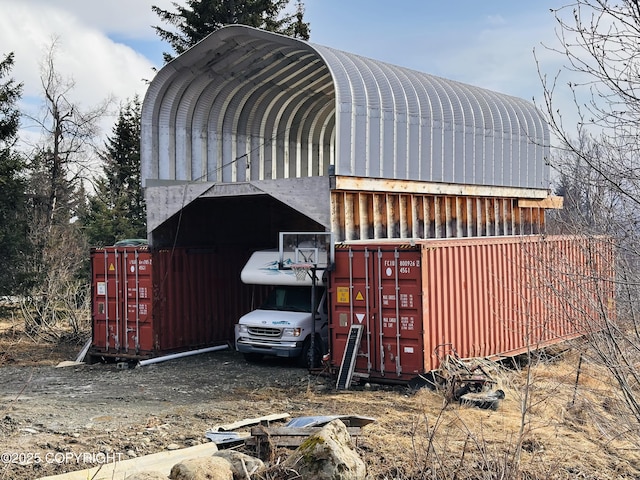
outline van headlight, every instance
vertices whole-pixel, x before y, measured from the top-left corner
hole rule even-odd
[[[248,331],[248,327],[245,325],[240,324],[239,326],[238,324],[238,332],[241,333],[247,333]]]
[[[301,335],[301,328],[286,328],[284,329],[283,330],[283,336],[287,336],[298,337]]]

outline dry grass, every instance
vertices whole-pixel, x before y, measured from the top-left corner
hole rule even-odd
[[[4,318],[0,318],[0,366],[16,364],[25,365],[55,365],[62,360],[74,359],[78,352],[83,338],[69,335],[69,328],[60,327],[60,337],[58,341],[45,341],[40,338],[27,335],[24,330],[24,322],[19,315],[8,315],[5,308]]]
[[[640,452],[637,444],[639,437],[636,424],[628,415],[621,400],[617,398],[605,371],[583,362],[579,382],[576,389],[577,355],[567,355],[561,361],[539,363],[530,367],[530,384],[526,385],[527,369],[516,371],[502,370],[499,376],[500,387],[506,392],[506,397],[497,411],[463,407],[456,403],[445,405],[442,394],[426,389],[415,392],[393,390],[353,391],[317,396],[308,393],[310,402],[321,402],[325,410],[376,417],[378,421],[366,427],[366,435],[358,444],[373,479],[507,479],[640,478]],[[527,390],[529,395],[526,414],[522,414]]]
[[[530,366],[517,369],[498,368],[492,373],[507,395],[496,412],[446,402],[443,393],[426,389],[415,391],[398,388],[357,388],[343,392],[321,392],[309,387],[304,394],[305,407],[295,415],[316,415],[320,412],[375,417],[376,422],[365,427],[356,447],[366,462],[370,479],[433,479],[442,480],[483,479],[526,480],[581,479],[640,479],[640,433],[636,422],[617,393],[605,369],[583,361],[577,385],[578,354],[569,352],[554,360],[540,360]],[[285,409],[298,404],[299,388],[287,392],[272,388],[243,392],[247,400],[256,402],[269,400]],[[273,472],[272,479],[296,478],[292,472]]]
[[[314,415],[319,413],[368,416],[376,418],[376,422],[365,427],[356,447],[366,462],[370,479],[435,479],[439,480],[470,479],[538,480],[547,479],[640,479],[640,427],[629,413],[606,370],[583,360],[577,385],[578,354],[570,352],[554,360],[543,360],[521,369],[498,368],[492,374],[506,395],[497,411],[479,409],[446,402],[442,393],[425,389],[415,391],[399,388],[354,389],[346,392],[322,391],[314,388],[314,381],[286,388],[268,387],[238,391],[246,402],[271,402],[275,411],[289,411],[296,415]],[[33,342],[21,335],[19,325],[0,323],[0,365],[12,363],[9,357],[19,357],[22,365],[31,363],[52,364],[69,356],[64,345]],[[68,345],[69,351],[77,353],[78,345]],[[294,478],[285,476],[272,478]]]

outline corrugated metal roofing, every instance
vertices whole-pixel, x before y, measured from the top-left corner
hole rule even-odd
[[[157,180],[220,182],[235,182],[328,175],[332,164],[336,175],[477,185],[490,185],[542,189],[548,188],[549,172],[545,162],[549,137],[547,125],[531,103],[521,99],[249,27],[234,25],[218,30],[161,69],[149,86],[142,111],[142,175],[145,182]]]

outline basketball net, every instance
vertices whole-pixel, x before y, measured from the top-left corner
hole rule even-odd
[[[307,263],[300,263],[296,264],[291,264],[291,268],[294,272],[297,281],[304,281],[308,273],[311,269],[312,265]]]

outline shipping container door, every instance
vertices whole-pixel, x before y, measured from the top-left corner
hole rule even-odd
[[[357,350],[355,371],[361,373],[371,373],[373,367],[372,350],[372,343],[375,339],[372,323],[375,317],[376,308],[372,285],[373,265],[373,256],[367,247],[360,248],[336,249],[335,254],[335,268],[331,275],[332,280],[330,289],[331,299],[331,315],[330,319],[332,363],[337,366],[341,363],[351,325],[363,325],[363,331],[360,344]]]
[[[92,289],[93,293],[92,304],[92,343],[94,347],[106,353],[115,351],[119,351],[121,339],[120,334],[121,310],[119,306],[121,302],[120,273],[122,268],[118,251],[112,247],[92,251]]]
[[[358,247],[336,250],[335,270],[332,274],[332,362],[337,365],[341,362],[349,329],[352,324],[361,324],[364,328],[362,339],[359,347],[355,372],[390,378],[410,378],[422,372],[423,354],[420,252],[414,249],[403,249],[396,247]]]
[[[421,267],[420,252],[413,249],[405,249],[400,247],[390,248],[382,248],[377,249],[374,258],[374,276],[376,295],[376,320],[373,325],[377,340],[374,351],[374,356],[377,367],[381,374],[390,378],[397,377],[410,378],[422,372],[423,362],[423,338],[421,284]]]
[[[92,284],[93,296],[92,305],[93,337],[92,344],[94,348],[105,353],[137,353],[141,350],[151,350],[153,339],[151,320],[151,297],[152,293],[151,274],[151,257],[148,252],[132,248],[108,247],[92,251]]]
[[[122,263],[124,267],[123,274],[122,297],[123,303],[122,307],[123,315],[121,338],[123,338],[123,348],[125,353],[130,353],[151,352],[154,348],[151,305],[153,289],[152,280],[152,262],[150,253],[145,251],[126,249],[121,254]]]

